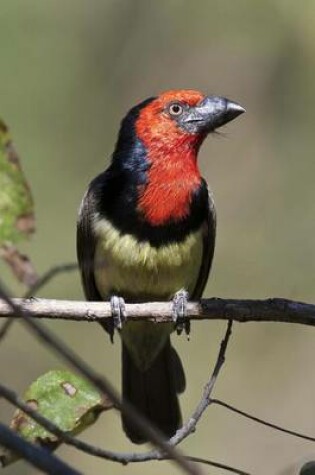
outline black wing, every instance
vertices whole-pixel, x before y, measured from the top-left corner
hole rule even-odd
[[[86,299],[92,301],[101,301],[102,299],[97,289],[94,274],[94,257],[96,245],[96,237],[93,228],[92,219],[93,221],[96,211],[96,195],[98,187],[97,185],[99,178],[99,177],[92,181],[84,196],[80,207],[77,225],[77,255],[83,287]]]
[[[209,192],[208,199],[208,212],[207,217],[203,225],[203,249],[202,262],[197,282],[193,292],[190,297],[193,300],[199,300],[201,297],[207,282],[211,266],[214,253],[215,242],[216,232],[216,215],[214,203],[213,196],[211,192]]]

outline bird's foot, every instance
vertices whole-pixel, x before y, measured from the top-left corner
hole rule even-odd
[[[190,330],[190,321],[185,319],[187,312],[187,305],[189,297],[188,292],[183,289],[175,293],[173,299],[172,314],[176,329],[178,335],[180,335],[184,329],[189,340]]]
[[[121,297],[119,297],[115,295],[113,295],[110,300],[112,319],[110,330],[109,330],[111,342],[113,343],[114,339],[114,334],[115,330],[121,330],[122,326],[126,319],[125,300]]]

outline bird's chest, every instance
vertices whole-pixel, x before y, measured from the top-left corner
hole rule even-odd
[[[95,229],[97,237],[97,243],[95,255],[95,278],[97,287],[103,298],[107,298],[112,293],[116,293],[128,299],[140,301],[155,298],[169,299],[174,293],[182,288],[192,292],[195,286],[198,276],[202,258],[202,235],[200,230],[190,234],[179,243],[172,243],[156,247],[145,241],[140,242],[130,234],[120,234],[106,219],[96,220]]]

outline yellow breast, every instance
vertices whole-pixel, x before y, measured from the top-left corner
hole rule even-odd
[[[136,238],[129,234],[121,235],[107,219],[95,219],[94,229],[97,237],[97,243],[95,255],[95,276],[97,288],[105,300],[112,290],[122,296],[133,296],[137,299],[142,300],[157,298],[158,299],[167,299],[173,296],[175,292],[184,287],[190,293],[194,289],[198,276],[202,258],[202,235],[200,230],[187,236],[182,242],[170,244],[156,248],[152,246],[147,242],[138,242]]]

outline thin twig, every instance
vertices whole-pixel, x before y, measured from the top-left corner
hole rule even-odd
[[[214,368],[209,380],[204,388],[202,397],[191,417],[188,420],[176,433],[168,442],[174,446],[177,445],[195,431],[197,423],[198,423],[203,413],[210,404],[211,402],[211,394],[220,371],[225,361],[225,356],[232,330],[232,323],[231,319],[228,323],[226,331],[223,339],[221,342],[220,348]],[[154,458],[164,459],[156,450],[141,454],[135,454],[138,462],[143,461]]]
[[[23,296],[23,300],[35,296],[40,289],[58,275],[62,273],[73,271],[78,269],[78,263],[67,263],[65,264],[57,265],[51,268],[43,274],[37,278],[34,284],[30,286]],[[15,320],[8,318],[0,328],[0,341],[6,336],[12,325]]]
[[[26,293],[23,298],[26,299],[35,296],[41,288],[49,282],[54,278],[62,273],[70,272],[78,269],[78,263],[67,263],[65,264],[57,265],[51,268],[40,276],[39,276],[34,285],[30,287]]]
[[[55,474],[64,475],[80,475],[80,472],[72,468],[67,464],[46,450],[38,446],[31,444],[16,434],[0,422],[0,444],[10,450],[15,452],[36,467],[48,474],[55,475]],[[5,460],[0,457],[0,463],[5,464]]]
[[[172,444],[176,445],[184,439],[190,434],[196,430],[196,426],[202,415],[211,402],[210,398],[216,381],[220,371],[225,361],[225,356],[232,330],[232,321],[229,321],[227,327],[224,338],[221,342],[220,348],[214,368],[211,376],[204,388],[202,398],[189,420],[185,423],[183,427],[176,432],[176,434],[169,440]]]
[[[309,436],[296,431],[293,431],[280,426],[269,422],[257,417],[252,415],[233,406],[223,401],[216,399],[211,399],[210,403],[218,405],[223,407],[248,419],[268,427],[282,432],[308,441],[315,442],[315,437]]]
[[[22,307],[11,299],[4,290],[2,285],[0,285],[0,296],[12,310],[33,333],[33,334],[50,347],[57,355],[61,356],[91,382],[103,394],[110,398],[117,408],[128,417],[137,428],[155,445],[172,460],[178,464],[185,472],[191,475],[196,475],[201,473],[199,469],[186,460],[180,452],[167,443],[161,434],[140,414],[131,405],[127,403],[122,404],[120,397],[107,380],[98,374],[84,361],[53,334],[32,318],[32,312]]]
[[[315,305],[283,299],[251,300],[221,299],[214,298],[210,299],[204,299],[199,302],[187,302],[187,320],[211,320],[215,319],[232,320],[240,322],[248,322],[252,321],[294,323],[310,325],[315,325]],[[112,318],[110,302],[95,302],[41,299],[12,299],[13,303],[28,312],[33,318],[64,319],[70,321],[98,322]],[[148,303],[126,304],[126,311],[128,319],[141,320],[146,320],[157,323],[173,322],[172,307],[171,302],[152,302]],[[18,317],[19,315],[8,303],[0,302],[0,317]]]
[[[250,473],[225,464],[220,463],[197,457],[191,456],[186,456],[187,459],[193,462],[200,463],[223,469],[230,472],[240,475],[250,475]]]

